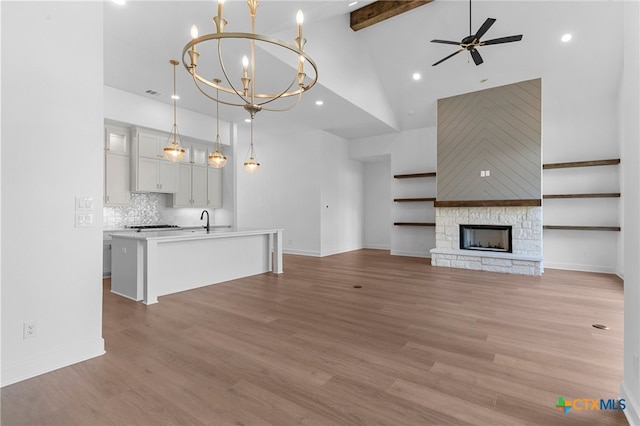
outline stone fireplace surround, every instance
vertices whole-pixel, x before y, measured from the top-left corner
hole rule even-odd
[[[542,250],[542,207],[520,206],[516,207],[435,207],[436,223],[435,233],[436,241],[436,248],[431,249],[431,265],[438,266],[526,275],[539,276],[543,273]],[[488,225],[512,225],[512,253],[500,252],[480,252],[472,250],[460,250],[459,245],[460,240],[459,231],[459,224]]]

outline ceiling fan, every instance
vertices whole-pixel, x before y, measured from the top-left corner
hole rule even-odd
[[[471,34],[471,0],[469,0],[469,31],[470,35],[464,38],[459,42],[435,39],[430,42],[455,45],[461,46],[459,50],[435,63],[431,66],[437,65],[459,53],[465,50],[469,51],[476,65],[482,64],[483,60],[476,48],[481,46],[506,43],[519,41],[522,39],[522,35],[517,35],[493,39],[485,41],[480,40],[483,35],[488,31],[491,26],[495,23],[496,19],[488,17],[475,34]]]

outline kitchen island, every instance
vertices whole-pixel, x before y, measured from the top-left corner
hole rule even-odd
[[[112,234],[112,251],[111,292],[147,304],[157,303],[160,296],[271,271],[276,274],[283,273],[282,254],[282,229],[228,228],[214,228],[208,232],[204,229],[149,232],[116,232]]]

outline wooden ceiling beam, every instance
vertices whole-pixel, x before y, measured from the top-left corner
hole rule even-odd
[[[353,31],[357,31],[418,7],[429,3],[434,0],[414,0],[396,1],[380,0],[374,2],[359,9],[355,10],[350,13],[350,25]]]

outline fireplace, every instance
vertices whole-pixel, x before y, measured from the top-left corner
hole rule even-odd
[[[542,206],[489,206],[485,207],[436,207],[436,248],[430,250],[431,256],[431,264],[435,266],[535,276],[539,276],[543,274],[542,243]],[[504,251],[495,251],[472,248],[461,249],[460,243],[463,226],[487,227],[507,229],[508,242],[503,243]]]
[[[476,225],[460,224],[459,227],[460,244],[459,248],[465,250],[491,251],[512,253],[512,226],[494,225]]]

